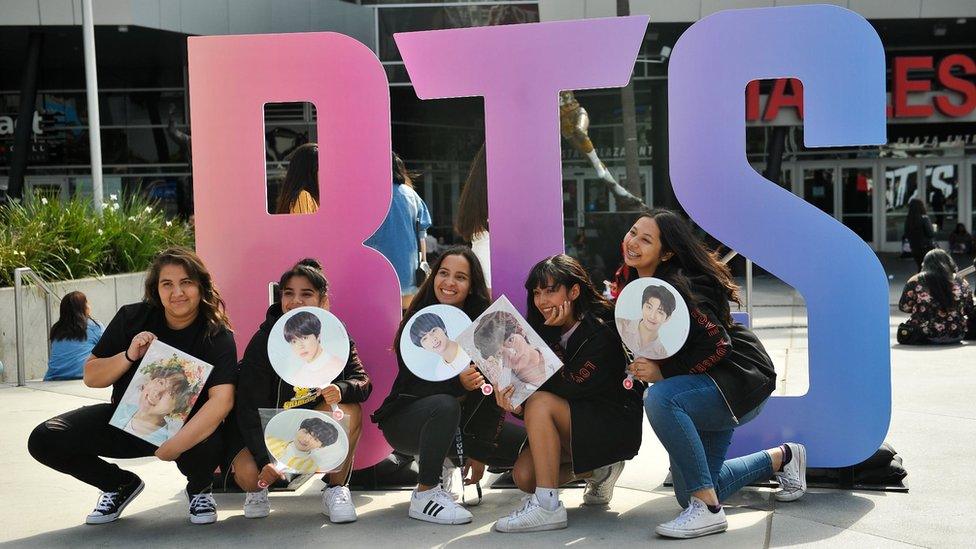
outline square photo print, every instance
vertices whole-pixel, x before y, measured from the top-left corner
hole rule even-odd
[[[176,434],[183,425],[202,391],[213,366],[156,339],[152,342],[109,422],[113,426],[158,446]]]
[[[538,334],[531,327],[505,296],[501,296],[458,337],[458,342],[483,374],[491,383],[496,391],[504,390],[511,384],[515,389],[511,401],[513,406],[519,406],[564,365]]]

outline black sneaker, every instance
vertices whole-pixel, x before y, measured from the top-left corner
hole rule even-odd
[[[217,521],[217,513],[215,500],[211,492],[205,492],[190,496],[188,493],[189,503],[189,514],[191,523],[196,524],[209,524]]]
[[[102,492],[94,509],[86,518],[86,524],[103,524],[117,520],[123,510],[144,488],[145,484],[139,477],[133,475],[133,480],[122,486],[115,492]]]

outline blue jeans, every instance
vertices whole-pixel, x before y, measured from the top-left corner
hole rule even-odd
[[[715,382],[707,374],[675,376],[653,384],[649,387],[645,396],[645,410],[652,428],[669,454],[674,491],[680,506],[687,507],[691,494],[702,489],[713,488],[721,502],[746,485],[771,477],[773,473],[771,457],[764,451],[729,460],[725,460],[735,427],[746,423],[756,417],[762,409],[765,401],[736,422]]]

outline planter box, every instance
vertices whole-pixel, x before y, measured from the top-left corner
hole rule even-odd
[[[145,272],[55,282],[50,285],[61,296],[75,290],[85,293],[92,310],[92,315],[104,328],[122,305],[140,301],[144,294]],[[49,348],[44,311],[45,302],[41,291],[28,286],[24,292],[25,346],[26,380],[41,379],[46,372]],[[0,288],[0,359],[3,365],[2,382],[17,382],[16,326],[14,288]],[[59,317],[59,299],[51,299],[51,314],[52,324]]]

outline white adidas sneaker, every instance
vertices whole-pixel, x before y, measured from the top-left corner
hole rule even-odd
[[[712,513],[704,502],[696,497],[691,496],[688,507],[673,520],[656,527],[655,532],[663,537],[688,539],[726,531],[728,526],[724,509],[716,513]]]
[[[448,492],[439,485],[424,492],[413,491],[411,498],[408,515],[415,519],[440,524],[463,524],[470,523],[473,518],[472,514],[454,500]]]
[[[523,498],[522,505],[508,516],[498,520],[495,525],[495,530],[499,532],[512,533],[545,531],[550,530],[562,529],[567,527],[567,512],[561,500],[557,509],[550,511],[546,509],[540,504],[536,495],[532,494]]]

